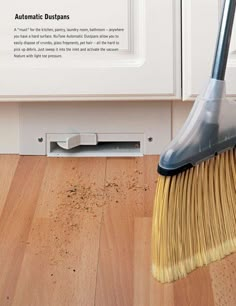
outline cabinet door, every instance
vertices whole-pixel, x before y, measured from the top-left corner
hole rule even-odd
[[[11,0],[0,3],[0,35],[1,39],[0,50],[0,100],[47,100],[126,99],[169,99],[180,98],[181,87],[180,46],[180,0],[85,0],[46,0],[36,1],[26,0],[16,1]]]
[[[213,60],[214,56],[219,24],[221,16],[221,12],[223,0],[183,0],[183,97],[185,100],[192,99],[201,92],[211,74]],[[227,86],[227,94],[230,96],[236,96],[236,26],[234,26],[230,51],[226,76]]]

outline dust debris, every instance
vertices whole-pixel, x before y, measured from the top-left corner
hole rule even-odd
[[[61,264],[65,265],[65,270],[77,271],[73,268],[74,263],[78,261],[78,254],[75,252],[73,253],[71,245],[78,239],[89,219],[93,218],[93,222],[102,222],[99,218],[101,210],[108,206],[115,205],[129,205],[130,201],[133,197],[134,193],[140,193],[140,197],[135,195],[136,204],[143,204],[143,192],[150,191],[150,186],[144,182],[143,172],[139,168],[137,163],[131,173],[121,169],[120,176],[117,174],[108,178],[103,182],[90,181],[86,178],[74,174],[53,188],[54,192],[51,196],[51,201],[47,202],[49,222],[46,229],[47,235],[46,242],[46,246],[44,246],[45,237],[40,232],[40,224],[35,231],[39,237],[39,248],[34,251],[36,255],[48,254],[49,264],[53,267]],[[89,241],[91,234],[87,229],[86,234]],[[75,170],[75,166],[70,169]]]

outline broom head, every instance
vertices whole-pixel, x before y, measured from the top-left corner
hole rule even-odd
[[[198,97],[185,124],[176,137],[161,156],[157,171],[161,174],[158,181],[154,206],[152,230],[152,269],[154,277],[162,282],[170,282],[183,277],[196,268],[222,258],[236,250],[236,116],[236,103],[225,98],[225,82],[211,79],[203,95]]]

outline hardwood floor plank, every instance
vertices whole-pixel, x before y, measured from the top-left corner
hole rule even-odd
[[[214,306],[215,304],[213,294],[210,274],[209,270],[209,266],[207,267],[203,267],[196,270],[191,273],[185,278],[174,283],[174,296],[175,306],[190,306],[188,305],[195,306]]]
[[[87,306],[94,305],[97,267],[100,231],[104,199],[105,159],[49,159],[39,199],[27,245],[14,299],[12,305],[53,306],[76,306],[80,305]]]
[[[15,155],[0,155],[0,170],[1,168],[0,175],[0,216],[3,209],[7,196],[13,177],[19,160],[19,156]]]
[[[135,218],[135,234],[134,238],[135,244],[134,269],[134,306],[174,306],[173,293],[173,284],[167,284],[165,285],[161,284],[154,279],[151,274],[151,222],[152,224],[151,218]]]
[[[118,158],[116,159],[108,159],[107,163],[105,191],[106,200],[106,204],[104,208],[104,215],[101,234],[98,273],[96,295],[96,306],[128,306],[133,305],[133,268],[134,246],[134,217],[144,215],[144,189],[145,189],[143,177],[143,158]]]
[[[149,249],[148,251],[148,247],[150,247],[150,233],[151,227],[150,218],[135,218],[134,243],[134,294],[133,305],[137,306],[150,305],[150,297],[149,293],[150,289],[151,272],[150,259],[151,254]]]
[[[233,254],[225,258],[220,261],[210,264],[210,273],[212,280],[212,285],[215,302],[215,306],[236,306],[236,254]]]
[[[17,283],[26,245],[24,241],[27,241],[32,222],[36,207],[46,163],[46,159],[42,157],[21,157],[18,164],[4,207],[0,219],[0,272],[0,305],[11,305]]]
[[[158,175],[157,172],[157,166],[159,158],[156,156],[145,156],[144,159],[144,174],[143,172],[144,178],[144,183],[146,187],[144,195],[144,200],[145,206],[144,204],[145,216],[147,217],[151,217],[153,212],[154,199],[155,195],[156,188]]]

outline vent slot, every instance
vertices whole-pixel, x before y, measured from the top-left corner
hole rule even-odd
[[[47,156],[58,157],[58,156],[65,157],[116,157],[122,156],[124,157],[143,156],[143,135],[137,134],[96,134],[97,138],[97,144],[82,144],[70,149],[65,149],[59,145],[62,142],[68,140],[68,137],[74,137],[79,134],[47,134]]]

